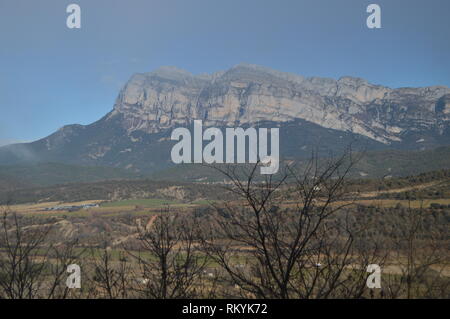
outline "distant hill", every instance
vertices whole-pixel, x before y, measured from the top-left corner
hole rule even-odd
[[[444,169],[450,169],[450,147],[440,147],[432,150],[414,151],[390,150],[382,151],[368,152],[356,166],[352,176],[370,177],[374,178],[389,177],[400,177],[411,176],[427,172]]]
[[[189,202],[231,200],[236,198],[233,193],[226,191],[227,185],[210,183],[196,183],[161,181],[146,179],[138,179],[136,180],[115,180],[84,183],[76,183],[11,190],[0,190],[0,205],[59,201],[64,202],[73,202],[91,200],[100,200],[111,201],[134,199],[155,199],[176,200],[182,202]],[[349,190],[365,192],[378,190],[380,198],[397,198],[401,199],[416,198],[444,198],[450,194],[450,170],[440,170],[411,176],[385,179],[366,179],[356,178],[348,181]],[[410,188],[410,191],[387,194],[388,190]],[[422,185],[427,187],[416,187]]]
[[[112,200],[135,199],[149,198],[174,199],[185,202],[189,202],[206,199],[211,200],[221,200],[226,199],[227,194],[223,191],[223,186],[217,185],[156,181],[145,179],[138,180],[117,180],[83,183],[77,183],[20,189],[12,191],[0,191],[0,205],[57,201],[68,202],[73,202],[89,200]]]
[[[357,178],[375,178],[402,177],[416,175],[422,173],[444,169],[450,169],[450,147],[440,147],[435,149],[419,151],[395,150],[366,151],[360,161],[355,165],[350,173],[350,177]],[[156,180],[205,182],[206,181],[224,181],[224,176],[212,167],[203,166],[198,164],[181,164],[174,167],[154,173],[150,177]],[[296,159],[296,165],[302,167],[308,160],[307,156],[302,159]],[[312,148],[308,148],[310,152]]]
[[[0,191],[51,186],[61,184],[67,184],[88,183],[112,180],[128,180],[148,178],[157,181],[184,182],[222,182],[225,178],[221,173],[211,167],[200,164],[185,164],[173,165],[169,168],[160,170],[150,175],[139,174],[129,170],[118,168],[95,166],[81,166],[58,163],[42,163],[38,164],[4,165],[0,167]],[[450,147],[441,147],[431,150],[418,151],[396,150],[367,151],[360,161],[352,170],[350,176],[354,178],[360,178],[364,179],[390,177],[403,177],[443,169],[450,169]],[[290,152],[294,156],[284,159],[290,163],[295,162],[301,166],[306,162],[312,150],[312,146],[304,147],[298,142],[297,148],[293,143]],[[350,136],[343,134],[335,136],[334,148],[328,152],[338,154],[351,140]],[[355,141],[362,149],[368,141]],[[311,144],[318,138],[318,134],[308,139]],[[297,130],[290,135],[295,137],[296,133],[300,135],[302,131]],[[334,136],[331,131],[328,136],[321,134],[328,139]],[[324,156],[328,153],[323,149],[319,152]],[[298,141],[303,141],[300,137]]]
[[[116,179],[129,179],[142,178],[143,176],[127,170],[123,169],[108,167],[95,167],[79,166],[56,163],[41,163],[39,164],[7,165],[0,166],[0,190],[9,190],[21,188],[37,187],[48,186],[58,184],[70,183],[91,182]]]

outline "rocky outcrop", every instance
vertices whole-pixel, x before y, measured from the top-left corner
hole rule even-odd
[[[113,112],[109,114],[108,119],[121,115],[123,128],[129,132],[138,131],[153,133],[180,125],[187,125],[195,119],[202,119],[206,125],[228,125],[251,124],[260,121],[286,122],[296,119],[302,119],[327,128],[357,133],[387,144],[396,141],[401,141],[404,134],[412,130],[431,130],[449,126],[449,104],[450,88],[440,86],[421,88],[406,88],[394,89],[369,83],[363,79],[345,76],[337,80],[317,77],[307,78],[254,65],[240,64],[226,71],[208,75],[193,75],[188,72],[172,67],[163,67],[152,72],[134,75],[121,91],[115,104]]]
[[[387,149],[428,149],[450,144],[450,89],[442,86],[394,89],[369,83],[363,79],[345,76],[337,80],[313,77],[307,78],[254,65],[242,64],[230,69],[212,74],[193,75],[188,72],[171,67],[163,67],[152,72],[134,75],[120,92],[111,112],[90,125],[68,125],[49,136],[34,142],[0,147],[0,164],[47,162],[94,166],[108,166],[124,168],[140,173],[156,172],[171,166],[170,152],[174,142],[170,140],[170,133],[174,127],[190,125],[196,119],[202,119],[204,126],[244,126],[255,125],[259,122],[280,127],[280,151],[282,157],[291,159],[310,156],[312,150],[320,147],[326,155],[328,151],[339,152],[350,144],[358,149],[370,150]]]

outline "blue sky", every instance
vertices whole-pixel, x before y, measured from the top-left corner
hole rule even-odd
[[[213,72],[228,68],[241,62],[258,64],[307,76],[320,76],[336,78],[346,75],[362,77],[374,83],[395,87],[441,85],[450,86],[450,0],[291,0],[67,0],[0,0],[0,144],[6,140],[34,140],[50,134],[63,125],[75,123],[88,124],[98,119],[110,111],[120,88],[133,73],[150,71],[162,65],[174,65],[194,73]],[[378,3],[382,9],[382,29],[372,31],[366,27],[366,6],[371,3]],[[82,11],[82,29],[72,31],[66,27],[66,7],[71,3],[80,4]]]

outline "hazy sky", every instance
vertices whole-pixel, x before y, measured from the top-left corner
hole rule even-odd
[[[258,64],[307,76],[321,76],[338,78],[344,75],[363,77],[372,82],[393,87],[409,86],[450,85],[450,1],[445,0],[244,0],[29,0],[0,0],[0,144],[5,140],[32,140],[46,136],[63,125],[75,123],[88,124],[98,119],[110,111],[120,88],[134,72],[149,72],[162,65],[174,65],[194,73],[213,72],[228,68],[241,62]],[[372,31],[366,27],[366,6],[371,3],[378,3],[382,9],[382,29]],[[66,28],[66,7],[71,3],[80,4],[82,11],[82,27],[79,31]]]

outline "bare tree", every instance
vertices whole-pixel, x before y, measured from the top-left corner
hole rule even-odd
[[[0,296],[4,298],[15,299],[49,298],[66,298],[69,293],[65,284],[67,266],[78,258],[74,252],[75,241],[60,245],[55,245],[48,241],[51,227],[46,225],[37,227],[33,227],[24,225],[24,218],[11,211],[6,207],[3,212],[1,223],[0,238]]]
[[[258,164],[246,171],[231,167],[224,169],[215,167],[231,181],[230,191],[238,196],[239,200],[216,207],[215,227],[203,236],[203,246],[208,255],[224,269],[227,277],[238,296],[264,298],[305,298],[360,297],[367,275],[365,267],[368,262],[367,258],[361,263],[356,264],[354,243],[356,232],[350,225],[348,218],[336,220],[337,212],[345,216],[344,210],[354,202],[346,190],[346,177],[356,160],[349,151],[339,158],[320,160],[315,156],[304,166],[301,173],[291,167],[286,168],[283,174],[275,178],[270,176],[261,182],[256,175]]]
[[[77,251],[78,240],[72,240],[58,245],[50,245],[48,252],[48,257],[49,261],[47,265],[47,269],[48,273],[45,277],[48,287],[46,291],[46,298],[51,299],[56,299],[75,298],[79,296],[82,291],[78,291],[73,289],[69,289],[66,284],[67,274],[67,267],[72,264],[77,264],[82,267],[82,261],[80,257],[84,254],[84,249],[80,249]]]
[[[1,294],[6,298],[13,299],[22,299],[26,298],[30,299],[36,297],[39,290],[39,282],[38,280],[44,271],[45,263],[36,261],[36,251],[44,241],[49,231],[48,228],[42,231],[36,231],[24,233],[18,217],[16,213],[10,213],[8,209],[5,209],[2,218],[2,230],[0,243],[3,248],[0,264],[1,273],[0,278],[0,286],[2,290]]]
[[[133,289],[133,283],[132,276],[133,270],[131,265],[128,260],[129,256],[123,251],[118,251],[117,261],[115,260],[110,248],[105,241],[100,251],[91,248],[91,257],[93,261],[93,265],[92,269],[93,275],[92,282],[96,288],[100,289],[100,296],[109,299],[128,298]]]
[[[140,234],[139,238],[141,245],[138,253],[128,250],[129,254],[135,258],[139,265],[141,277],[139,291],[144,297],[151,298],[165,299],[182,298],[194,298],[202,295],[203,291],[201,280],[207,262],[205,257],[200,255],[196,243],[196,233],[194,225],[194,221],[176,214],[171,213],[166,209],[157,216],[148,227],[139,229]]]
[[[430,218],[422,205],[418,208],[412,208],[410,201],[408,207],[404,208],[399,207],[388,215],[388,219],[392,225],[391,231],[388,235],[391,243],[389,260],[393,270],[393,274],[385,277],[386,288],[386,298],[447,298],[449,295],[450,280],[442,274],[449,265],[448,249],[443,244],[448,238],[448,229],[441,230],[432,218]]]

